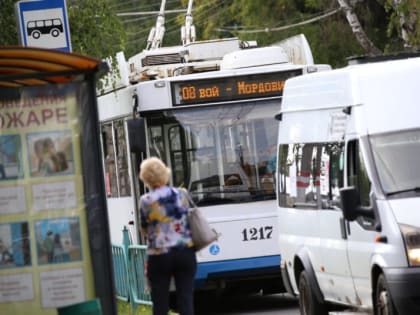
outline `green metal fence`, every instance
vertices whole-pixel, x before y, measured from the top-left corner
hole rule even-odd
[[[137,304],[148,305],[152,305],[150,293],[147,284],[147,279],[145,274],[146,254],[146,245],[132,245],[128,234],[128,230],[125,226],[122,232],[123,232],[123,244],[112,244],[112,254],[114,269],[114,279],[116,290],[116,295],[117,299],[128,302],[130,302],[132,309],[136,308]]]
[[[124,245],[120,245],[112,244],[112,253],[114,274],[114,278],[116,290],[116,295],[118,299],[127,302],[130,300],[130,288],[128,267],[127,260],[127,250]]]
[[[146,266],[146,245],[130,245],[128,252],[128,258],[130,275],[132,276],[131,287],[132,296],[134,303],[138,304],[142,304],[151,305],[151,298],[148,285],[147,284],[147,279],[145,274]]]

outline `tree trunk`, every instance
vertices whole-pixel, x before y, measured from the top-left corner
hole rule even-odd
[[[404,44],[404,47],[410,47],[409,40],[405,25],[406,25],[406,19],[404,13],[397,9],[401,3],[401,0],[393,0],[393,6],[395,11],[399,18],[399,21],[401,29],[401,36],[403,40]]]
[[[369,56],[377,55],[381,55],[382,51],[380,50],[373,44],[364,31],[359,21],[357,16],[354,12],[352,7],[347,0],[337,0],[341,8],[345,14],[351,28],[357,40],[362,47],[366,52]]]
[[[400,25],[401,31],[401,36],[404,43],[404,48],[415,49],[417,45],[416,38],[416,24],[418,17],[418,10],[415,3],[411,2],[405,3],[406,9],[402,8],[402,0],[392,0],[392,6],[396,13],[398,17]]]

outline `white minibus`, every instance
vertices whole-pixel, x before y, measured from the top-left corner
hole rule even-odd
[[[279,121],[277,171],[276,175],[277,187],[279,244],[283,282],[289,292],[299,296],[300,313],[307,315],[323,315],[337,307],[354,308],[377,314],[420,315],[420,58],[409,58],[351,65],[344,68],[296,77],[286,81],[280,113],[276,117]]]

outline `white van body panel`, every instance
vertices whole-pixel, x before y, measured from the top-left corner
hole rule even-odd
[[[353,283],[350,277],[350,270],[348,260],[346,243],[341,237],[340,225],[338,223],[342,215],[341,211],[333,210],[326,210],[321,216],[317,210],[313,210],[318,214],[319,227],[320,248],[316,249],[322,259],[322,263],[323,269],[318,269],[317,277],[320,279],[319,284],[326,300],[337,301],[348,300],[353,302],[357,301]]]
[[[405,224],[409,225],[420,226],[420,215],[414,215],[416,210],[420,208],[420,202],[418,198],[408,198],[402,199],[392,200],[389,202],[396,221],[401,224]]]
[[[347,106],[369,104],[368,106],[353,106],[354,113],[351,118],[357,120],[348,123],[347,133],[357,132],[362,135],[372,134],[395,130],[411,129],[417,127],[419,123],[418,80],[418,68],[413,66],[413,62],[420,66],[420,58],[415,58],[419,60],[406,62],[402,61],[389,61],[385,67],[382,63],[351,66],[335,71],[325,71],[291,79],[286,81],[281,113],[298,112],[298,121],[308,122],[301,116],[304,111],[335,110],[339,111]],[[321,128],[329,125],[317,124]],[[311,113],[311,117],[316,117],[317,114]],[[311,132],[305,130],[305,135]],[[305,128],[310,127],[306,123]],[[316,105],[313,103],[316,98]],[[326,114],[319,114],[320,117]]]
[[[382,268],[393,267],[407,267],[407,259],[404,245],[399,228],[389,202],[384,200],[378,200],[378,209],[381,209],[381,217],[382,229],[381,233],[373,231],[366,231],[356,222],[350,222],[350,229],[351,233],[348,237],[348,251],[349,263],[351,267],[351,275],[353,279],[356,291],[361,300],[361,304],[367,306],[372,307],[372,297],[371,274],[372,266],[376,265]],[[386,243],[375,242],[375,237],[382,235],[386,235],[388,242]],[[420,206],[420,199],[416,203]]]
[[[319,225],[317,224],[318,218],[315,211],[308,211],[304,219],[303,218],[299,218],[300,214],[296,209],[288,208],[283,216],[281,221],[279,221],[280,239],[280,244],[284,244],[281,248],[281,252],[283,257],[291,255],[293,258],[293,254],[299,252],[304,251],[309,254],[315,270],[319,270],[322,263],[320,259],[322,258],[312,254],[320,245],[320,240],[318,236],[319,232]],[[299,236],[292,233],[293,229],[305,230],[305,245],[303,245],[303,239]],[[292,280],[295,288],[297,288],[297,284],[294,278]],[[314,224],[307,224],[307,222],[314,222]],[[295,220],[290,220],[290,218],[298,218]]]
[[[420,128],[420,57],[411,59],[350,66],[342,69],[311,74],[286,80],[279,126],[278,144],[334,142],[365,137],[381,133]],[[381,230],[367,229],[358,221],[345,222],[347,234],[346,238],[342,237],[342,225],[343,215],[341,209],[313,209],[278,207],[279,234],[279,244],[293,291],[298,292],[297,280],[293,270],[294,258],[302,252],[307,253],[323,296],[326,301],[372,309],[372,295],[373,287],[372,274],[376,267],[382,268],[408,268],[408,262],[406,249],[399,224],[405,224],[420,228],[420,198],[411,198],[389,199],[379,193],[376,197],[376,206],[380,215]],[[375,165],[366,164],[367,172],[371,176],[375,171]],[[376,191],[382,192],[382,187],[374,187]],[[381,237],[384,241],[375,241]],[[344,186],[348,185],[345,177]],[[351,110],[351,114],[343,114]]]

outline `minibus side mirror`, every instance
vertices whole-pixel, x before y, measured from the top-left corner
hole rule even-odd
[[[373,208],[361,206],[360,201],[360,194],[355,187],[344,188],[340,189],[340,193],[344,218],[349,221],[353,221],[357,219],[357,217],[361,216],[374,219],[375,217],[374,213]]]

